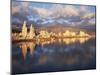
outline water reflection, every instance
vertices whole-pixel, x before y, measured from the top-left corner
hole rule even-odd
[[[61,43],[63,42],[67,45],[78,42],[81,44],[87,41],[89,38],[66,38],[62,39],[59,39],[47,41],[39,42],[22,42],[19,44],[22,51],[22,54],[24,58],[25,59],[28,51],[26,50],[30,50],[30,55],[32,56],[34,54],[35,46],[37,45],[41,45],[43,48],[44,45],[51,44],[56,42]]]
[[[35,44],[32,42],[22,42],[20,45],[21,51],[22,49],[22,54],[25,60],[27,54],[27,50],[30,50],[30,55],[32,56],[34,54]]]
[[[89,39],[91,39],[87,37],[85,38],[70,38],[72,39],[68,38],[70,39],[66,38],[62,40],[67,44],[76,43],[74,42],[79,42],[81,44],[85,42]]]
[[[13,57],[12,61],[13,65],[12,68],[13,66],[13,72],[16,73],[21,73],[36,72],[53,71],[64,70],[68,70],[85,69],[91,69],[95,68],[96,64],[96,59],[95,55],[96,53],[95,38],[65,38],[63,39],[55,39],[43,41],[39,40],[36,42],[22,42],[14,44],[13,45],[12,51]]]

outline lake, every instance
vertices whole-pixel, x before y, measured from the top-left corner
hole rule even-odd
[[[34,73],[47,72],[64,71],[81,70],[95,69],[96,67],[96,42],[95,38],[66,38],[62,39],[58,39],[50,41],[38,42],[21,42],[13,43],[12,46],[12,73],[16,74],[25,73]]]

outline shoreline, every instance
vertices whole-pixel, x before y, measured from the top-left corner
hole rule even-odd
[[[71,39],[76,38],[76,39],[80,38],[78,39],[83,38],[97,38],[94,36],[79,36],[75,37],[56,37],[44,38],[39,38],[27,39],[16,39],[14,40],[13,38],[12,43],[21,42],[35,42],[39,40],[42,41],[47,41],[59,39]]]

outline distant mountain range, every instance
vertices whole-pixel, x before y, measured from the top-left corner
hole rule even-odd
[[[44,25],[46,26],[41,25],[37,25],[33,24],[33,28],[34,26],[37,33],[38,32],[41,30],[46,30],[50,32],[56,32],[54,33],[63,32],[66,30],[75,31],[80,31],[80,30],[88,32],[95,32],[96,28],[96,26],[94,25],[74,25],[76,26],[70,25],[66,25],[62,24],[64,25],[60,24],[56,23],[57,24]],[[20,32],[21,30],[22,24],[18,26],[16,25],[12,25],[12,31],[15,32]],[[29,31],[29,25],[27,25],[28,29]]]

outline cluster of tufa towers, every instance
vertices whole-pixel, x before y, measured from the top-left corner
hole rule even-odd
[[[26,25],[26,21],[24,21],[22,28],[22,30],[20,34],[23,39],[33,39],[31,38],[35,37],[35,30],[33,26],[32,27],[32,23],[30,26],[29,33],[27,28]]]
[[[89,34],[86,33],[82,31],[80,31],[77,33],[78,32],[74,32],[67,30],[66,29],[64,33],[58,32],[57,34],[53,32],[49,32],[46,30],[40,30],[38,35],[35,34],[35,29],[32,24],[30,25],[29,30],[29,32],[27,26],[26,25],[26,21],[24,21],[21,32],[17,34],[18,33],[13,34],[13,38],[18,40],[21,39],[19,40],[23,39],[21,40],[27,39],[40,38],[44,38],[57,37],[89,37]]]

